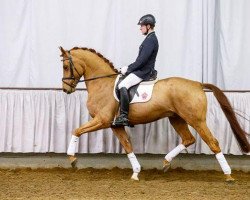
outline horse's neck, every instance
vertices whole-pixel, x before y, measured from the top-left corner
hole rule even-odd
[[[109,64],[110,63],[105,62],[103,58],[100,57],[94,53],[90,52],[87,50],[86,50],[79,54],[80,61],[81,59],[86,65],[84,76],[85,79],[88,79],[99,76],[103,76],[113,74],[115,73],[114,68],[113,70]]]
[[[92,66],[87,66],[87,67],[84,74],[84,79],[90,79],[98,77],[106,76],[111,75],[117,73],[108,66],[105,66],[105,64],[101,65],[101,63],[99,66],[97,62],[95,66],[93,65],[96,63],[92,63]]]
[[[83,73],[88,93],[87,105],[89,112],[92,117],[102,110],[105,109],[107,105],[112,108],[116,106],[116,101],[113,96],[113,89],[115,81],[116,76],[101,78],[96,78],[102,76],[106,76],[116,74],[116,70],[114,70],[113,65],[106,59],[102,55],[95,53],[89,51],[91,50],[77,49],[71,50],[71,54],[75,63],[75,67],[80,67],[81,65],[82,69],[77,69],[78,71]],[[94,79],[88,81],[86,79]]]
[[[112,69],[108,63],[107,63],[101,58],[95,54],[91,52],[85,51],[81,56],[82,61],[86,64],[85,72],[84,74],[84,78],[85,80],[108,75],[115,74],[116,72]],[[108,94],[110,89],[110,88],[114,86],[115,79],[115,75],[113,78],[113,76],[111,77],[103,78],[99,78],[94,80],[86,81],[86,85],[89,95],[95,94],[98,90],[98,92],[105,90]],[[105,95],[105,92],[102,92],[103,95]]]
[[[86,86],[89,96],[104,95],[102,96],[111,95],[113,93],[113,89],[115,81],[115,78],[113,77],[109,77],[111,78],[102,78],[86,82]]]
[[[71,52],[80,60],[80,63],[83,67],[83,64],[85,69],[84,74],[84,78],[85,80],[95,78],[97,77],[110,75],[116,73],[114,69],[110,65],[110,63],[106,62],[105,62],[104,58],[100,57],[95,53],[86,50],[79,49]],[[111,94],[111,89],[114,85],[115,80],[115,76],[111,77],[103,78],[99,78],[94,80],[86,81],[86,86],[90,97],[98,94],[98,96],[101,95],[105,95],[105,91],[107,96]]]

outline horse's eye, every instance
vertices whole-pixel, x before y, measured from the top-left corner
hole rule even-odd
[[[68,66],[66,65],[63,66],[64,70],[68,70]]]

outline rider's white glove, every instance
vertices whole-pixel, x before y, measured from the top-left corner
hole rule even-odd
[[[124,66],[126,67],[122,67],[120,70],[120,71],[124,76],[126,74],[128,67],[129,66]]]

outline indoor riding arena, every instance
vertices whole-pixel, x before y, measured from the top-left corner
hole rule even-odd
[[[29,199],[33,200],[128,199],[188,199],[192,200],[209,199],[223,199],[248,200],[250,196],[250,133],[250,30],[249,17],[250,1],[216,0],[163,1],[159,0],[110,1],[92,0],[45,0],[41,1],[23,0],[2,0],[0,10],[0,168],[0,199],[6,200]],[[156,80],[142,84],[136,89],[134,95],[140,97],[140,89],[148,86],[142,97],[145,102],[131,100],[128,113],[129,126],[117,126],[112,123],[122,111],[123,107],[116,97],[114,86],[120,76],[130,76],[121,69],[130,70],[140,59],[145,49],[151,47],[143,45],[152,32],[157,36],[159,47],[154,69],[158,72]],[[144,16],[154,16],[155,26],[141,23]],[[139,71],[143,69],[145,63],[141,62]]]

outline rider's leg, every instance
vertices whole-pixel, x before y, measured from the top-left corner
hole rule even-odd
[[[129,125],[128,120],[129,104],[129,96],[128,91],[126,87],[121,87],[123,88],[119,89],[120,97],[120,113],[119,117],[116,118],[115,123],[116,126],[127,126]]]
[[[132,73],[131,72],[118,86],[119,91],[120,95],[120,116],[116,118],[115,122],[114,123],[115,126],[129,126],[128,116],[129,110],[129,98],[128,89],[133,86],[141,82],[143,80],[134,74]]]

